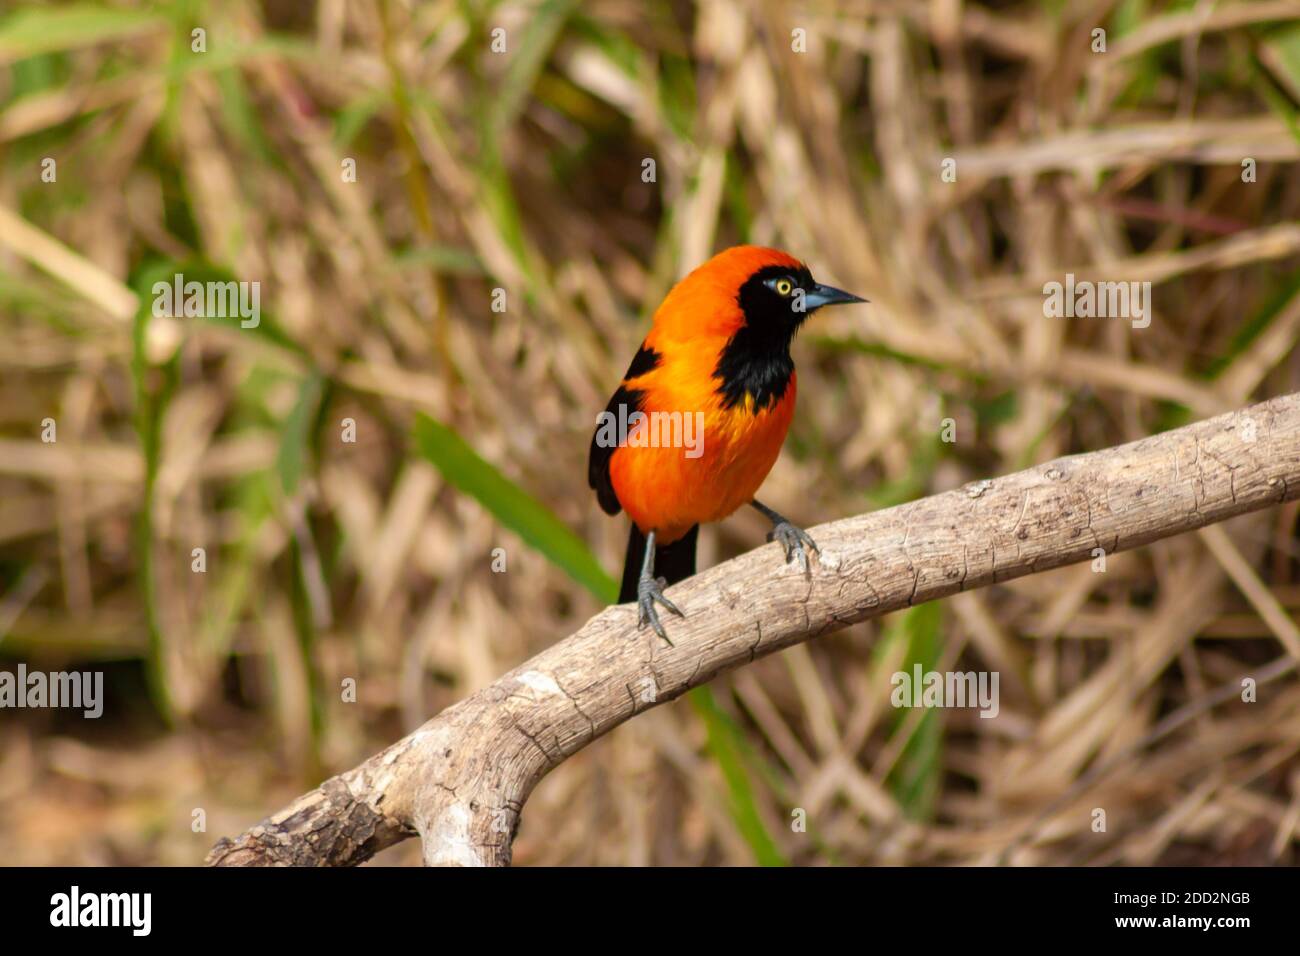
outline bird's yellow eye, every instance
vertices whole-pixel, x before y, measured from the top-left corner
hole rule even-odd
[[[780,296],[789,296],[793,289],[793,283],[788,279],[782,278],[777,280],[774,287]]]

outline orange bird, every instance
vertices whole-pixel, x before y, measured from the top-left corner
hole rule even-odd
[[[753,498],[777,458],[794,413],[797,374],[789,351],[792,338],[807,316],[822,306],[867,301],[844,291],[816,283],[806,265],[774,248],[739,245],[718,254],[677,283],[654,314],[652,327],[598,423],[589,454],[589,481],[603,510],[612,516],[624,509],[632,520],[619,601],[637,600],[640,628],[648,623],[667,641],[655,603],[682,617],[684,613],[662,594],[663,588],[693,575],[699,523],[719,521],[749,503],[774,523],[767,540],[780,540],[788,561],[797,556],[804,572],[808,569],[807,549],[818,550],[811,536]]]

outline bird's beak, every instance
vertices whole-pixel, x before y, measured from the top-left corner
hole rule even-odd
[[[836,288],[821,284],[816,284],[811,290],[805,293],[804,300],[806,310],[811,311],[829,305],[867,302],[868,300]]]

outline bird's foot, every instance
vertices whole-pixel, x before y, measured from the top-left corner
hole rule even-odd
[[[767,541],[778,541],[785,550],[786,564],[797,556],[801,572],[805,574],[809,573],[809,562],[808,551],[820,553],[818,546],[809,534],[786,520],[781,518],[767,535]]]
[[[638,602],[638,630],[642,629],[646,623],[650,623],[657,635],[671,645],[671,641],[666,634],[654,605],[657,602],[670,611],[680,617],[685,617],[684,613],[670,600],[664,596],[663,589],[667,583],[665,578],[656,578],[644,573],[640,578],[637,586]]]

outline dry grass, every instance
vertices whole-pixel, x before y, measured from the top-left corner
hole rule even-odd
[[[580,625],[600,602],[414,453],[409,435],[417,411],[442,420],[583,538],[609,570],[621,559],[625,525],[602,516],[584,485],[590,429],[664,291],[688,267],[739,240],[779,245],[807,259],[818,277],[871,297],[872,307],[817,317],[796,347],[803,404],[763,498],[807,525],[1084,449],[1103,447],[1300,385],[1299,3],[848,2],[566,3],[181,2],[156,6],[123,1],[97,9],[35,5],[0,18],[0,656],[46,668],[103,666],[110,711],[96,723],[52,712],[0,713],[0,858],[9,863],[195,863],[218,834],[235,831]],[[565,764],[531,798],[515,849],[518,864],[863,863],[1293,863],[1300,815],[1297,505],[1140,551],[974,593],[796,648],[715,682],[711,693],[647,713]],[[150,276],[190,267],[262,282],[262,330],[154,319],[135,350],[131,330]],[[1002,715],[890,708],[890,674],[912,664],[1001,672]],[[1044,318],[1041,285],[1078,276],[1153,282],[1153,322]],[[757,514],[702,532],[702,560],[711,563],[763,540]],[[1252,705],[1235,693],[1240,674],[1270,679]],[[208,572],[190,573],[192,548],[207,548]],[[1095,26],[1108,29],[1108,53],[1089,50]],[[207,53],[190,52],[191,27],[206,29]],[[507,28],[507,54],[488,49],[495,26]],[[39,440],[45,417],[57,420],[57,444]],[[791,52],[793,28],[807,30],[807,53]],[[342,419],[356,420],[358,442],[340,441]],[[191,832],[193,808],[207,811],[207,833]],[[1092,832],[1092,808],[1107,810],[1107,832]],[[41,181],[44,157],[57,160],[57,183]],[[792,808],[807,811],[807,833],[791,830]],[[339,699],[344,679],[357,680],[357,703]],[[644,158],[656,159],[657,183],[641,182]],[[949,416],[958,441],[938,441]]]

